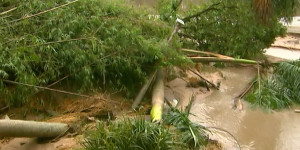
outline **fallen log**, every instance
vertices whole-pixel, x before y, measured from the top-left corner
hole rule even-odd
[[[254,80],[256,79],[254,78],[247,88],[244,90],[243,91],[241,94],[234,98],[234,103],[232,108],[235,109],[239,109],[241,112],[243,109],[243,104],[241,100],[246,94],[250,91],[257,81],[258,80]]]
[[[164,88],[163,73],[162,69],[158,69],[156,78],[155,82],[153,86],[152,97],[152,108],[150,113],[152,121],[153,122],[160,122],[162,118],[163,109],[164,99]]]
[[[182,49],[180,50],[187,53],[200,54],[204,54],[210,56],[214,56],[219,58],[223,58],[234,59],[231,57],[215,53],[202,51],[189,49]]]
[[[143,86],[139,92],[132,105],[132,109],[136,109],[139,104],[144,96],[146,92],[155,78],[157,71],[156,69],[154,73],[153,72],[149,79]]]
[[[259,64],[259,62],[253,60],[243,59],[229,58],[225,58],[209,57],[188,57],[192,60],[196,62],[227,62],[238,63],[253,64]]]
[[[256,83],[258,81],[254,79],[257,79],[255,78],[254,78],[247,88],[238,96],[235,98],[239,98],[242,99],[252,88]]]
[[[42,122],[30,121],[16,120],[12,120],[7,119],[3,120],[0,120],[0,137],[38,137],[42,138],[57,137],[62,135],[66,133],[69,128],[70,127],[66,124],[60,123],[52,123]]]

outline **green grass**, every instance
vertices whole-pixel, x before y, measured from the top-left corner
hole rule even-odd
[[[159,124],[149,122],[142,118],[126,119],[108,123],[100,122],[97,127],[96,131],[89,131],[84,142],[82,144],[86,150],[96,150],[100,149],[111,150],[165,150],[197,149],[201,148],[206,145],[208,141],[208,137],[206,133],[206,129],[199,125],[192,123],[188,118],[187,112],[181,112],[176,109],[170,109],[172,110],[163,117],[163,122]]]
[[[173,146],[172,134],[170,133],[168,129],[160,125],[154,124],[150,122],[145,121],[144,119],[139,118],[137,119],[127,119],[120,121],[115,122],[111,122],[106,125],[102,122],[98,124],[97,130],[92,132],[83,144],[84,147],[88,150],[97,150],[101,149],[110,150],[171,150]]]
[[[180,141],[187,144],[187,148],[188,147],[191,149],[198,149],[202,146],[206,145],[208,141],[208,137],[207,132],[208,130],[204,127],[200,125],[194,123],[189,120],[188,116],[190,115],[188,111],[184,112],[181,112],[180,110],[173,108],[170,109],[172,110],[168,112],[164,115],[163,120],[163,122],[168,125],[171,125],[175,127],[178,133],[178,138],[180,138]]]

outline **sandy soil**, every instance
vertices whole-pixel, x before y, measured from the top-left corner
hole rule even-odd
[[[300,50],[300,36],[290,34],[283,37],[277,37],[275,41],[272,45],[272,47],[279,47],[283,48],[296,50]]]

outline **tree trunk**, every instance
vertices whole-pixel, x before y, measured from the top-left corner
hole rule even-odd
[[[162,69],[158,69],[156,79],[153,87],[152,98],[152,103],[151,116],[152,122],[160,122],[162,118],[163,109],[164,99],[164,90],[163,73]]]
[[[148,81],[144,84],[142,88],[135,99],[132,105],[132,109],[136,109],[139,104],[144,96],[146,92],[155,78],[157,71],[155,71],[150,77]]]
[[[40,122],[32,121],[12,120],[0,120],[0,137],[49,137],[56,137],[64,134],[69,128],[70,127],[66,124],[60,123],[52,123]]]

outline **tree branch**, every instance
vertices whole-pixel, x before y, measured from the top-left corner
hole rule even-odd
[[[182,50],[181,48],[182,51],[188,53],[203,54],[210,56],[214,56],[219,58],[223,58],[234,59],[231,57],[227,56],[216,53],[209,52],[196,50],[188,49],[183,48]]]
[[[33,17],[46,13],[57,9],[71,4],[76,2],[79,0],[75,0],[61,5],[60,5],[47,10],[42,11],[38,13],[27,16],[22,17],[19,19],[14,20],[11,22],[16,22],[20,21]]]
[[[213,86],[215,89],[219,90],[218,86],[217,86],[213,83],[204,78],[204,77],[197,72],[193,70],[190,68],[188,69],[195,74],[203,80]]]
[[[225,58],[209,57],[188,57],[192,60],[196,62],[228,62],[237,63],[252,64],[259,64],[261,63],[253,60],[242,59],[230,58]]]
[[[214,4],[213,4],[208,8],[193,15],[186,17],[183,19],[181,19],[185,22],[189,22],[192,18],[200,17],[199,16],[207,12],[215,10],[221,10],[217,8],[213,8],[216,6],[220,5],[222,3],[216,3]]]
[[[46,87],[39,86],[23,83],[9,80],[1,79],[2,81],[8,83],[12,84],[21,85],[25,86],[32,87],[36,88],[41,89],[52,91],[66,94],[78,96],[88,98],[90,98],[90,96],[86,95],[79,94],[66,91],[59,90],[55,89],[53,89]]]
[[[8,10],[0,13],[0,15],[3,15],[8,13],[12,11],[17,9],[17,7],[15,7],[13,8]]]
[[[95,38],[93,37],[89,37],[85,38],[81,38],[71,39],[56,41],[48,42],[45,43],[32,45],[26,46],[27,48],[39,46],[46,45],[54,44],[68,42],[76,41],[83,40],[87,40]]]

